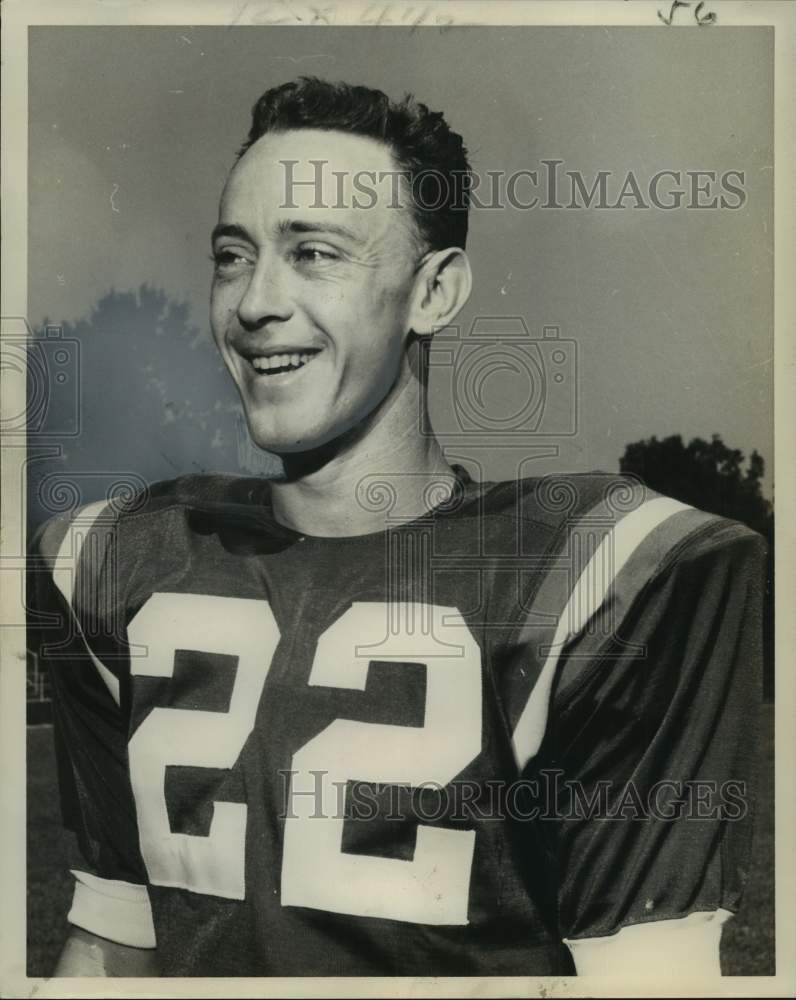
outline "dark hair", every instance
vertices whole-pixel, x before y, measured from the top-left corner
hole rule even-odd
[[[240,158],[263,134],[305,128],[336,130],[373,138],[387,144],[411,187],[413,217],[422,240],[433,250],[454,246],[464,248],[466,243],[471,173],[462,137],[450,129],[441,112],[433,112],[408,93],[400,103],[393,102],[381,91],[361,86],[330,82],[313,77],[302,77],[266,91],[257,101],[252,110],[252,124],[246,141],[239,152]],[[427,194],[431,185],[434,193]]]

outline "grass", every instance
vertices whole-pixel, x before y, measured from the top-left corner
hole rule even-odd
[[[28,943],[27,966],[29,977],[50,975],[67,930],[66,914],[71,901],[72,881],[67,871],[61,836],[51,726],[37,726],[28,729]],[[722,941],[722,968],[725,975],[773,975],[775,971],[774,944],[774,751],[773,706],[765,705],[762,732],[764,741],[757,818],[754,836],[750,879],[740,914],[726,925]]]
[[[51,973],[68,928],[66,917],[71,901],[72,879],[68,872],[62,840],[53,743],[51,725],[28,727],[27,736],[27,916],[27,967],[29,976],[47,976]]]
[[[722,970],[725,975],[775,975],[775,906],[774,783],[775,763],[774,730],[774,706],[768,703],[764,707],[761,729],[762,748],[758,786],[757,814],[753,838],[750,877],[739,914],[724,927],[721,949]]]

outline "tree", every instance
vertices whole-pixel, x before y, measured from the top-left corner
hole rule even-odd
[[[710,442],[696,437],[686,446],[679,434],[659,440],[654,436],[650,439],[628,444],[620,461],[620,471],[637,475],[652,489],[702,509],[740,521],[766,536],[773,516],[771,505],[762,495],[762,479],[765,468],[764,460],[757,451],[753,451],[748,466],[744,469],[744,454],[740,450],[727,447],[715,433]]]
[[[244,431],[238,396],[210,336],[190,323],[187,304],[169,299],[164,291],[144,285],[132,292],[111,291],[100,299],[87,317],[60,326],[60,338],[65,344],[76,342],[74,369],[68,373],[69,383],[80,391],[60,391],[48,375],[46,427],[29,429],[28,518],[30,530],[55,513],[64,513],[88,502],[104,499],[109,489],[133,488],[192,472],[265,473],[276,468],[276,459],[262,452],[257,456]],[[44,342],[53,332],[46,319],[35,335]],[[51,340],[45,352],[50,358],[59,345]]]

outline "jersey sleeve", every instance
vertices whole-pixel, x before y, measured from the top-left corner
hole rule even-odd
[[[112,525],[97,510],[83,509],[74,518],[53,520],[36,534],[29,557],[29,646],[51,678],[54,733],[62,818],[67,832],[68,864],[77,881],[69,922],[101,936],[132,946],[151,947],[155,944],[144,868],[139,847],[136,814],[127,761],[128,714],[121,639],[112,623],[116,596],[107,591],[108,548],[113,538]]]
[[[761,629],[765,547],[761,537],[735,522],[711,518],[680,537],[664,552],[643,545],[624,565],[600,611],[567,643],[551,697],[548,723],[536,763],[556,806],[550,822],[543,824],[548,863],[556,877],[560,935],[567,943],[612,935],[629,926],[737,910],[748,878],[761,694]]]

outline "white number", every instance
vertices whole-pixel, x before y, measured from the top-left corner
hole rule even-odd
[[[233,899],[245,899],[245,844],[247,807],[244,803],[215,802],[209,835],[199,836],[171,832],[165,800],[165,772],[167,764],[214,768],[232,768],[253,728],[266,676],[280,635],[268,603],[257,600],[189,594],[159,593],[153,595],[131,622],[128,630],[131,643],[148,646],[148,656],[131,658],[133,675],[172,677],[176,649],[187,649],[238,656],[238,664],[228,713],[154,707],[130,740],[128,749],[132,786],[136,802],[141,850],[152,883]]]
[[[343,818],[339,813],[337,789],[350,780],[417,787],[427,783],[447,786],[482,750],[481,651],[458,610],[453,608],[412,604],[356,603],[320,637],[308,684],[364,690],[371,660],[424,664],[427,673],[424,726],[412,727],[337,719],[297,751],[292,762],[293,777],[283,845],[282,903],[349,914],[432,924],[466,924],[475,832],[419,826],[412,861],[342,853]],[[234,899],[245,899],[246,804],[215,801],[209,835],[199,836],[171,832],[165,798],[165,775],[167,765],[232,768],[251,731],[280,633],[267,601],[198,595],[154,593],[128,626],[130,642],[148,648],[148,656],[132,658],[133,675],[172,677],[177,648],[238,656],[238,663],[229,710],[225,713],[154,707],[129,742],[130,770],[138,817],[141,848],[151,883]],[[406,625],[395,633],[386,627],[397,618]],[[300,794],[299,785],[317,792],[320,777],[320,808],[317,794]],[[416,627],[425,620],[432,628]]]
[[[341,853],[344,820],[339,814],[335,785],[351,780],[418,786],[427,782],[445,786],[481,752],[481,652],[459,612],[455,608],[433,607],[431,633],[416,628],[387,635],[387,604],[354,604],[320,639],[309,680],[310,684],[364,690],[371,659],[426,664],[426,709],[424,726],[417,728],[337,719],[294,754],[290,804],[285,830],[282,876],[282,903],[324,910],[430,924],[467,924],[467,908],[475,832],[419,826],[413,861]],[[405,604],[399,608],[399,620],[420,622],[429,608]],[[316,778],[322,783],[322,808],[313,795],[295,793],[316,788]]]

